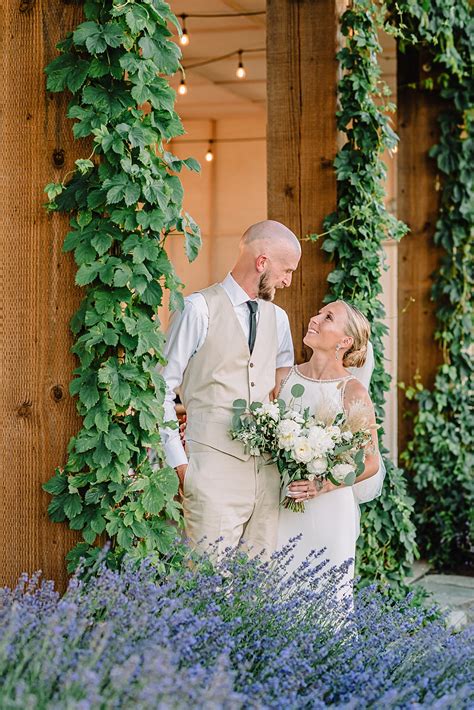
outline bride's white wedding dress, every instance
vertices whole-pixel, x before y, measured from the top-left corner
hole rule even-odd
[[[380,493],[383,476],[382,468],[375,476],[351,487],[343,487],[306,501],[304,513],[299,513],[280,507],[278,534],[278,550],[287,544],[289,539],[301,535],[293,553],[294,557],[288,568],[289,573],[298,567],[313,550],[325,549],[324,555],[317,559],[318,564],[323,558],[329,561],[328,568],[338,566],[350,559],[352,560],[343,580],[344,590],[350,589],[354,578],[354,562],[356,543],[359,532],[359,502],[370,500]],[[303,385],[305,389],[302,398],[297,401],[304,408],[308,407],[312,413],[323,404],[333,407],[335,412],[343,411],[344,394],[347,383],[354,377],[350,374],[343,378],[328,380],[315,380],[302,375],[295,365],[283,383],[279,396],[288,403],[292,399],[291,390],[296,383]],[[345,595],[348,591],[342,591],[341,596]]]

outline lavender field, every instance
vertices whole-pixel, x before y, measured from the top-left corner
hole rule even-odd
[[[62,597],[54,591],[52,583],[24,576],[15,590],[0,590],[0,708],[42,709],[153,708],[441,708],[466,709],[474,705],[474,628],[453,635],[436,609],[421,608],[411,596],[397,601],[370,587],[356,593],[354,611],[335,602],[335,587],[344,570],[327,570],[322,553],[301,567],[298,574],[286,579],[284,572],[291,550],[287,550],[268,564],[251,563],[239,554],[231,555],[216,567],[201,559],[159,578],[151,565],[125,564],[120,572],[101,566],[84,578],[73,577],[66,593]]]

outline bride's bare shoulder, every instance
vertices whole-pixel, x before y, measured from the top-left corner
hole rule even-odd
[[[347,381],[344,392],[344,397],[346,404],[356,400],[361,400],[367,403],[373,404],[370,397],[367,388],[355,377]]]

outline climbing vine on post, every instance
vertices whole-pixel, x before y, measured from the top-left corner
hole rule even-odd
[[[152,466],[147,456],[148,446],[162,453],[158,429],[163,423],[164,381],[155,368],[164,362],[163,339],[157,314],[166,288],[169,292],[171,310],[182,307],[182,286],[165,251],[166,240],[182,233],[189,260],[196,258],[200,245],[200,229],[182,208],[183,189],[177,175],[183,167],[198,171],[200,166],[194,159],[180,160],[164,149],[164,143],[185,132],[174,108],[175,94],[163,76],[175,73],[180,66],[180,53],[167,24],[180,25],[163,0],[87,0],[84,4],[85,20],[57,46],[61,54],[46,67],[48,91],[70,91],[73,96],[68,109],[76,138],[92,138],[92,155],[77,161],[72,177],[46,186],[50,209],[69,213],[71,229],[65,238],[64,251],[73,252],[78,269],[75,282],[85,289],[85,296],[71,326],[75,337],[74,351],[79,363],[69,390],[78,397],[77,406],[84,427],[70,440],[67,463],[43,486],[53,497],[48,509],[52,521],[68,521],[70,528],[81,531],[83,539],[69,555],[71,570],[81,557],[92,563],[100,550],[94,544],[103,532],[113,539],[108,561],[117,563],[125,551],[136,557],[149,556],[157,562],[171,548],[181,516],[179,506],[174,499],[179,484],[173,468]]]
[[[337,127],[347,137],[335,160],[338,191],[337,210],[326,218],[324,223],[325,235],[311,235],[315,240],[325,236],[322,248],[335,262],[335,267],[328,277],[330,290],[326,300],[345,299],[357,306],[368,318],[371,324],[375,363],[371,384],[371,393],[379,424],[383,423],[385,396],[391,380],[385,370],[382,339],[387,330],[383,322],[385,311],[380,299],[382,271],[384,267],[383,241],[390,239],[399,240],[407,231],[406,226],[387,211],[384,202],[384,181],[386,173],[382,152],[395,148],[398,138],[391,128],[387,113],[395,108],[387,100],[390,91],[380,80],[380,71],[377,60],[380,49],[377,31],[383,20],[383,14],[371,0],[356,0],[341,18],[341,30],[346,42],[337,56],[344,74],[338,85],[340,109],[337,113]],[[395,586],[402,583],[416,556],[415,529],[412,521],[413,501],[407,493],[407,485],[402,471],[393,465],[382,445],[383,428],[379,428],[380,443],[387,470],[387,475],[382,496],[373,503],[365,505],[361,522],[362,531],[357,556],[359,573],[363,580],[389,581]]]
[[[429,153],[436,161],[443,183],[440,211],[435,230],[434,243],[442,247],[445,253],[434,279],[432,297],[438,305],[435,337],[442,349],[444,363],[439,367],[432,390],[426,389],[419,382],[406,388],[407,397],[417,401],[418,409],[413,422],[413,437],[402,457],[413,477],[412,488],[416,498],[415,517],[421,550],[437,568],[457,570],[473,562],[474,532],[474,373],[472,357],[474,316],[472,296],[474,286],[473,207],[474,172],[474,81],[472,73],[472,10],[467,0],[435,0],[428,3],[399,1],[388,3],[387,29],[397,37],[402,51],[408,46],[419,47],[431,55],[431,73],[421,88],[438,90],[447,103],[439,118],[440,137]]]

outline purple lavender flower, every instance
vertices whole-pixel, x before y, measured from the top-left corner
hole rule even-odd
[[[100,563],[94,576],[74,576],[65,595],[60,598],[50,582],[42,582],[39,576],[22,576],[15,590],[0,589],[0,708],[90,709],[100,708],[209,708],[228,710],[240,708],[447,708],[466,709],[474,706],[474,628],[455,634],[448,630],[441,615],[415,605],[411,597],[398,601],[374,588],[366,588],[355,594],[354,609],[349,598],[344,608],[334,593],[344,576],[344,567],[330,569],[322,551],[314,552],[291,577],[286,573],[295,541],[269,562],[249,561],[242,552],[229,552],[219,564],[195,556],[164,576],[149,560],[138,565],[130,559],[117,571]]]

